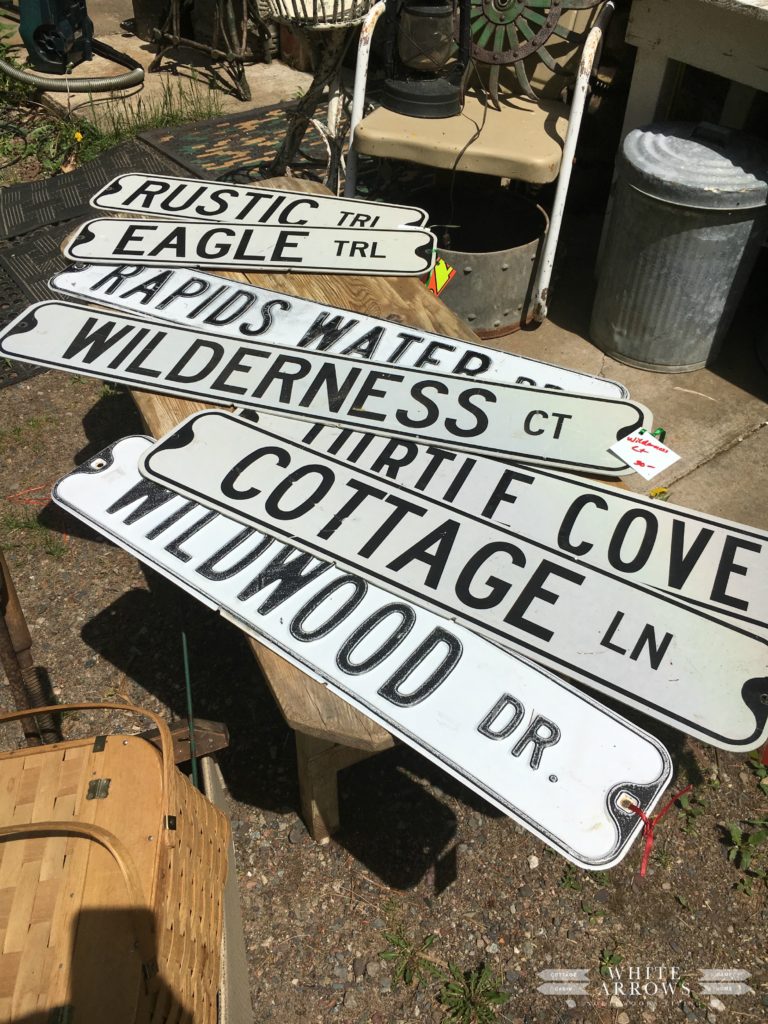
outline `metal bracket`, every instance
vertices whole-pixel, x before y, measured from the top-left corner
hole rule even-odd
[[[93,779],[89,782],[86,797],[87,800],[100,799],[105,799],[108,795],[111,779],[107,778]]]

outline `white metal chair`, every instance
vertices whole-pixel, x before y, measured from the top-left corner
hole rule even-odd
[[[538,322],[546,318],[550,281],[577,142],[591,78],[597,63],[607,21],[615,6],[614,0],[565,0],[510,5],[521,10],[520,22],[493,36],[497,54],[477,44],[480,21],[473,22],[473,59],[491,67],[481,88],[476,88],[477,74],[471,75],[461,114],[447,118],[414,118],[379,107],[363,117],[371,41],[375,25],[385,9],[385,0],[378,0],[362,24],[351,113],[350,144],[346,170],[345,196],[355,195],[358,154],[406,161],[454,171],[462,171],[541,184],[557,181],[551,217],[532,294],[531,313]],[[533,32],[527,19],[534,18],[534,29],[545,20],[556,25],[548,36],[544,30]],[[564,75],[573,83],[570,105],[563,101]],[[487,4],[509,12],[510,3],[486,0]],[[482,5],[472,4],[473,16]],[[499,66],[509,57],[508,66]]]

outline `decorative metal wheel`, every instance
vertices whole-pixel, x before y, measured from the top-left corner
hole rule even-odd
[[[545,45],[551,36],[577,43],[582,37],[559,23],[564,11],[595,7],[604,0],[471,0],[471,19],[472,55],[476,60],[497,67],[514,63],[518,79],[524,93],[534,96],[522,62],[533,53],[553,72],[564,75],[570,74],[552,56]]]

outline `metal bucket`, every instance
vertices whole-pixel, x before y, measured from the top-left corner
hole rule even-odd
[[[612,357],[630,365],[661,372],[682,372],[701,368],[716,359],[768,229],[768,146],[763,142],[717,126],[685,123],[654,125],[628,133],[618,160],[613,207],[606,235],[590,329],[592,341]]]
[[[533,202],[502,189],[479,189],[475,187],[455,191],[452,203],[449,187],[412,196],[414,200],[428,211],[430,225],[438,240],[437,253],[457,272],[439,296],[447,305],[468,323],[479,337],[485,339],[498,338],[513,332],[532,320],[529,304],[539,248],[548,226],[547,214]]]

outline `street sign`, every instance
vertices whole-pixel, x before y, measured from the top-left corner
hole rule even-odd
[[[199,271],[150,268],[138,266],[74,264],[52,278],[49,287],[94,302],[201,330],[236,338],[325,351],[359,358],[506,383],[617,398],[629,397],[626,388],[615,382],[484,346],[408,328],[399,323],[317,303]]]
[[[622,459],[607,450],[616,437],[650,423],[650,413],[639,403],[487,382],[481,385],[465,378],[376,364],[348,357],[241,342],[171,326],[160,328],[146,320],[62,302],[33,305],[0,332],[0,355],[198,400],[278,412],[310,421],[375,427],[377,432],[442,444],[447,447],[607,474],[631,473]]]
[[[497,642],[726,750],[753,750],[768,738],[768,639],[659,592],[616,577],[469,513],[329,456],[223,412],[206,412],[190,417],[142,458],[138,469],[150,479],[320,557],[327,558],[398,595],[444,615]]]
[[[512,466],[476,455],[471,456],[361,432],[307,424],[287,418],[258,414],[258,423],[265,429],[325,452],[358,468],[381,474],[407,488],[417,491],[499,525],[628,580],[656,588],[759,629],[768,629],[768,532],[608,486],[527,466]]]
[[[104,218],[85,222],[63,245],[64,255],[73,260],[97,263],[123,263],[159,266],[199,266],[256,271],[273,270],[317,273],[401,276],[419,276],[429,271],[434,264],[436,241],[434,235],[425,229],[389,230],[312,227],[304,228],[267,225],[212,225],[195,221],[165,221],[144,219]]]
[[[250,225],[274,225],[290,227],[329,227],[395,229],[422,226],[427,220],[426,211],[418,208],[362,200],[341,198],[328,194],[291,191],[171,176],[136,174],[119,175],[93,196],[90,205],[99,210],[121,213],[132,213],[162,217]]]
[[[514,657],[455,623],[405,602],[343,570],[269,538],[141,478],[135,464],[152,443],[149,438],[129,437],[93,458],[57,484],[53,496],[59,504],[241,627],[408,743],[579,866],[590,869],[608,868],[621,860],[641,828],[640,818],[626,809],[627,797],[649,814],[671,778],[668,753],[657,740],[530,662]]]

